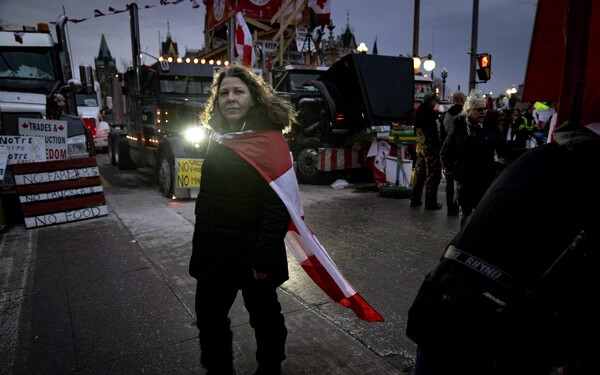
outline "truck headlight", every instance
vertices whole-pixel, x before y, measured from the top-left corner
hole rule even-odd
[[[185,139],[191,143],[200,143],[200,141],[206,136],[205,131],[203,127],[191,127],[186,130],[185,129],[184,135]]]
[[[72,157],[83,156],[81,155],[87,156],[88,153],[87,148],[86,139],[85,135],[79,135],[77,136],[71,137],[67,139],[67,151],[69,156]]]

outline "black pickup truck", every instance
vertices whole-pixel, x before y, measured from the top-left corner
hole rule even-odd
[[[292,73],[301,74],[302,70],[290,70],[290,75],[285,86],[274,80],[276,90],[289,98],[299,111],[299,122],[287,136],[288,144],[296,162],[296,174],[301,183],[314,183],[320,181],[323,174],[318,167],[319,149],[336,148],[350,148],[358,142],[366,142],[379,134],[390,132],[393,123],[411,124],[414,102],[414,77],[412,58],[361,54],[349,54],[340,59],[325,71],[314,69],[312,79],[295,82],[291,79]],[[310,78],[308,72],[304,71],[306,78]]]

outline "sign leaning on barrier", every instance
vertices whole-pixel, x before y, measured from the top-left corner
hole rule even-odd
[[[50,120],[30,118],[19,118],[18,125],[19,134],[25,136],[36,136],[43,137],[45,145],[46,156],[46,160],[63,160],[67,159],[67,121],[57,120]]]
[[[94,157],[13,165],[13,171],[27,229],[32,228],[82,220],[107,215],[108,211],[103,192],[99,170]]]

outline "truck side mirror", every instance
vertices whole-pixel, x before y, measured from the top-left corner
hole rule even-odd
[[[68,82],[68,90],[74,94],[80,93],[82,91],[83,87],[82,83],[79,81],[75,79],[70,79]]]

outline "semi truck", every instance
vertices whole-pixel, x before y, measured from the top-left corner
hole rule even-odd
[[[134,2],[129,6],[132,37],[132,54],[134,63],[124,75],[122,87],[126,112],[122,126],[112,126],[108,138],[109,159],[111,163],[120,169],[135,168],[150,168],[160,191],[164,196],[182,198],[194,195],[187,189],[177,190],[176,169],[176,159],[202,159],[209,138],[199,121],[199,114],[209,96],[210,89],[215,71],[222,69],[221,65],[211,64],[195,59],[180,59],[170,62],[162,59],[149,66],[140,64],[139,35],[137,6]]]
[[[0,135],[10,136],[19,135],[18,126],[19,118],[62,120],[67,121],[67,158],[87,157],[95,154],[94,144],[91,135],[77,114],[75,94],[84,90],[83,85],[73,78],[70,63],[68,44],[66,38],[65,25],[67,21],[67,16],[60,16],[56,24],[56,42],[52,37],[48,23],[41,23],[34,27],[25,27],[21,30],[0,30]],[[12,212],[13,216],[5,218],[10,222],[18,222],[19,205],[16,193],[16,187],[11,165],[8,165],[3,178],[0,182],[0,196],[6,212]]]
[[[104,105],[100,92],[100,84],[94,79],[91,66],[87,65],[79,65],[80,76],[89,79],[89,82],[81,82],[85,86],[90,86],[83,92],[76,94],[77,113],[82,119],[84,124],[90,132],[94,141],[96,151],[107,149],[108,143],[108,138],[109,126],[107,122],[102,120],[101,109]]]

